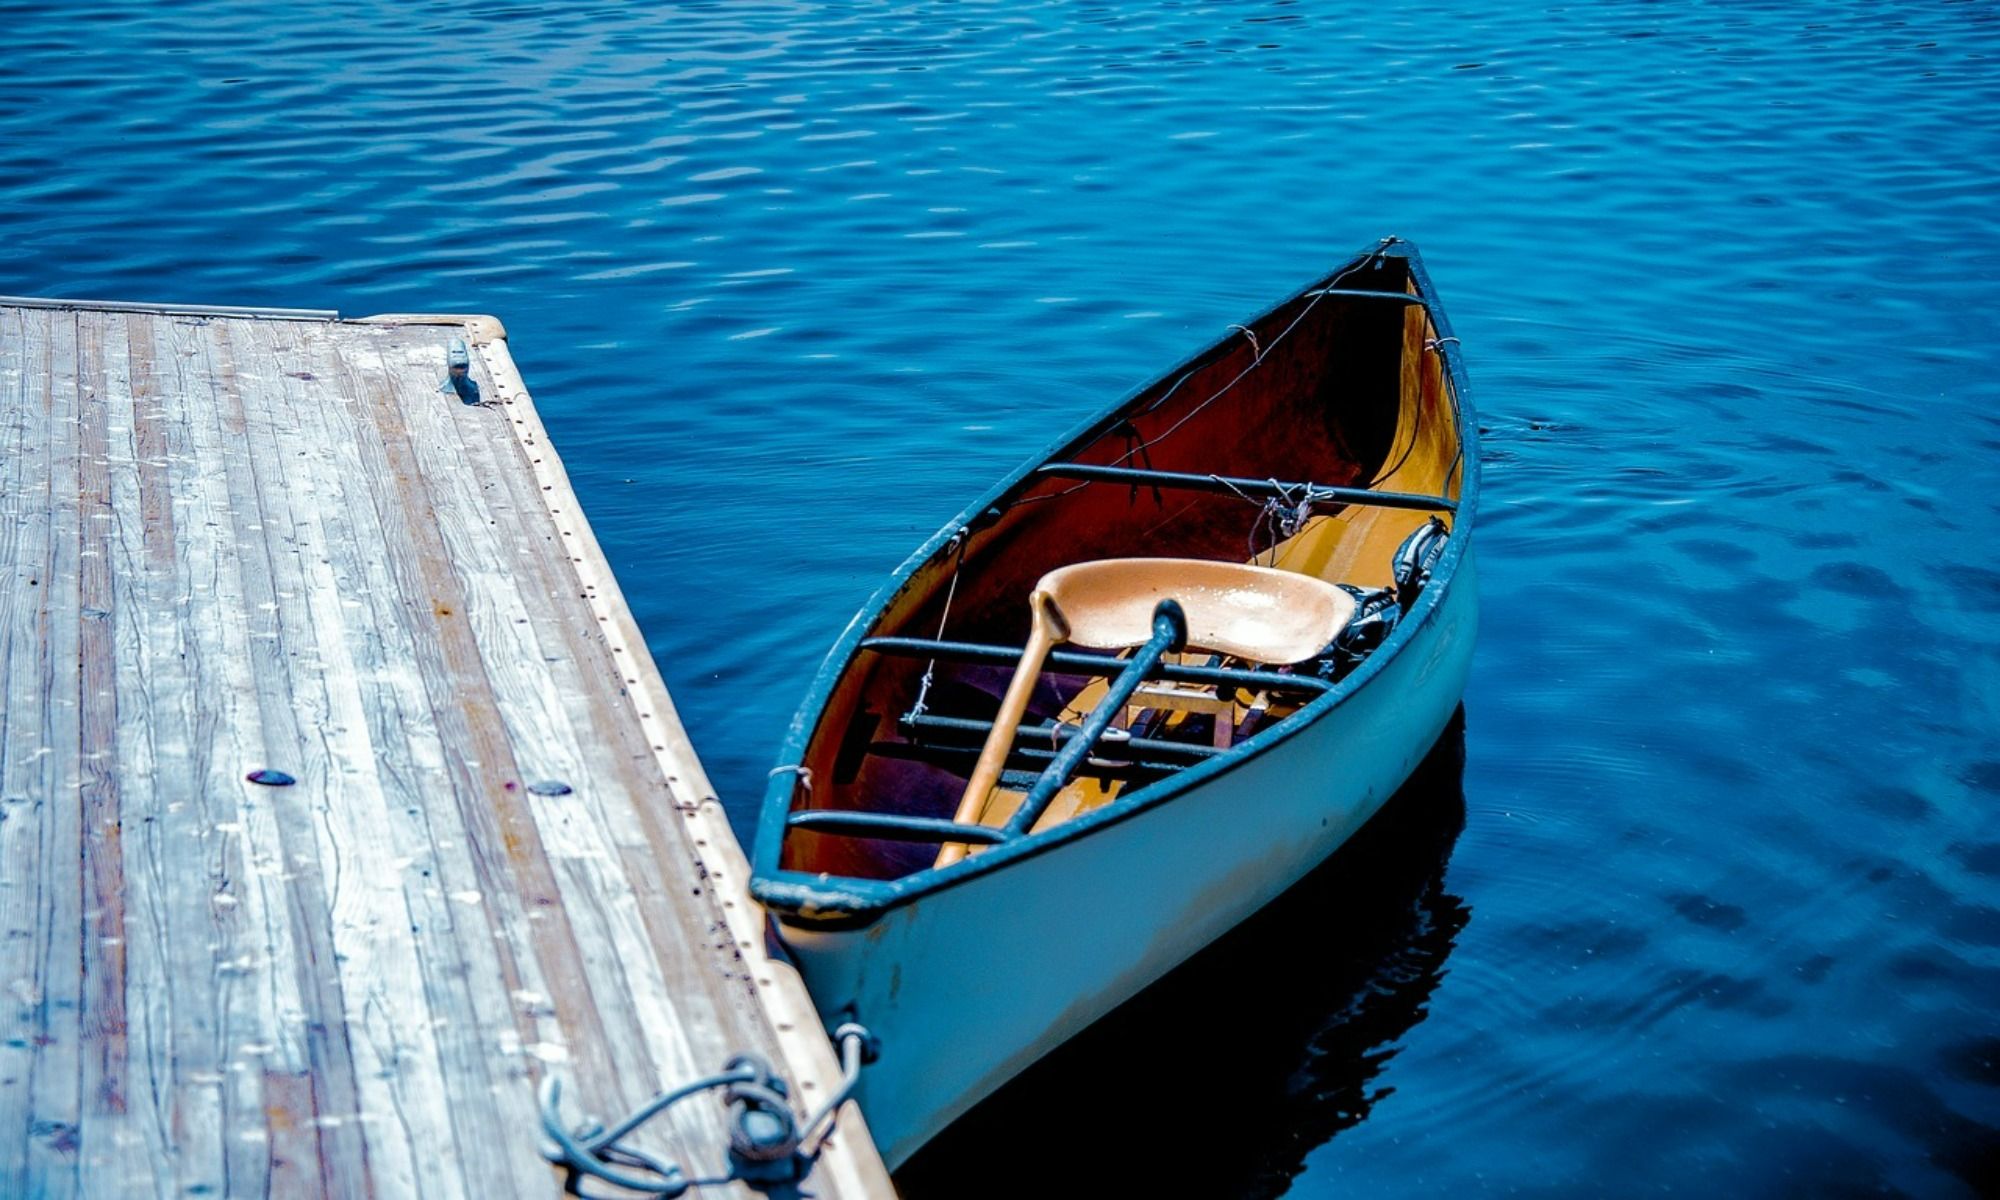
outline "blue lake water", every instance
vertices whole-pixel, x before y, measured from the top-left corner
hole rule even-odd
[[[790,714],[826,646],[887,570],[985,484],[1063,429],[1355,249],[1393,233],[1420,243],[1462,339],[1486,435],[1482,633],[1462,729],[1376,830],[1288,901],[967,1118],[902,1177],[914,1197],[1013,1185],[1219,1196],[1640,1193],[1973,1195],[2000,1186],[2000,527],[2000,9],[1986,2],[1505,5],[1240,3],[547,5],[411,2],[0,4],[0,293],[497,314],[722,796],[742,828]],[[1102,1161],[1056,1174],[1082,1148]]]

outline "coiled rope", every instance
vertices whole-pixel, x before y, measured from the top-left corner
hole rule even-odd
[[[719,1072],[656,1095],[611,1127],[590,1118],[570,1128],[560,1114],[561,1082],[553,1073],[544,1079],[539,1095],[543,1130],[547,1137],[541,1154],[565,1170],[564,1192],[591,1200],[609,1200],[609,1194],[586,1191],[587,1181],[594,1179],[643,1196],[675,1198],[696,1187],[738,1181],[750,1184],[792,1184],[807,1174],[833,1131],[840,1105],[851,1095],[863,1065],[874,1057],[874,1039],[860,1023],[846,1022],[832,1033],[841,1055],[842,1081],[832,1095],[801,1124],[789,1103],[789,1088],[764,1060],[753,1054],[734,1055]],[[719,1089],[732,1111],[727,1171],[718,1175],[691,1178],[679,1165],[620,1143],[636,1129],[685,1099]]]

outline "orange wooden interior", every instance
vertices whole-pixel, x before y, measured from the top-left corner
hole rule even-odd
[[[1422,306],[1307,293],[1256,322],[1249,337],[1236,332],[1196,360],[1192,370],[1149,387],[1121,411],[1125,419],[1094,438],[1056,452],[1055,460],[1458,496],[1459,439],[1442,361],[1428,343],[1436,335]],[[1260,503],[1224,494],[1034,477],[999,502],[999,516],[975,522],[960,559],[947,550],[917,569],[869,634],[936,638],[954,566],[960,574],[942,637],[1020,647],[1028,634],[1030,592],[1036,580],[1055,567],[1102,558],[1152,556],[1259,562],[1359,586],[1386,585],[1396,547],[1431,514],[1411,510],[1327,505],[1293,536],[1274,545]],[[927,662],[862,651],[856,655],[829,697],[803,759],[814,785],[797,791],[794,803],[812,807],[950,817],[978,749],[948,767],[913,760],[897,719],[915,702]],[[932,865],[937,847],[794,831],[787,837],[782,864],[789,869],[866,878],[894,878]],[[932,714],[991,721],[1012,667],[937,662],[926,705]],[[1054,719],[1097,681],[1049,671],[1042,676],[1025,724]],[[1340,285],[1407,292],[1411,285],[1402,260],[1392,258]],[[1200,720],[1180,723],[1187,741],[1207,742]]]

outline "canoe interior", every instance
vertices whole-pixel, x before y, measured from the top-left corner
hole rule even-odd
[[[1324,287],[1416,294],[1418,286],[1405,258],[1392,254],[1356,260],[1223,340],[1101,419],[1047,459],[1457,497],[1462,466],[1456,407],[1429,313],[1421,303],[1317,294]],[[1393,508],[1325,505],[1290,538],[1282,538],[1262,504],[1233,494],[1036,476],[1031,471],[992,505],[961,521],[970,533],[918,565],[877,613],[867,635],[936,638],[1019,647],[1028,635],[1030,589],[1044,573],[1069,563],[1134,556],[1253,561],[1365,588],[1388,585],[1397,546],[1433,514]],[[862,649],[853,655],[827,697],[801,760],[813,785],[793,789],[793,807],[951,818],[976,756],[980,735],[918,735],[900,722],[922,693],[929,716],[991,721],[1012,667],[893,657]],[[864,879],[895,879],[934,865],[938,847],[792,829],[785,838],[779,865],[789,870]],[[1094,677],[1045,671],[1022,727],[1077,720],[1104,685]],[[1088,768],[1041,824],[1161,776],[1141,768]],[[1209,747],[1216,717],[1188,712],[1154,736]]]

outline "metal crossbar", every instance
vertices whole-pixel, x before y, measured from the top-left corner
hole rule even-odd
[[[1441,496],[1322,485],[1306,482],[1287,482],[1071,462],[1044,463],[1035,474],[1048,477],[1227,493],[1247,498],[1255,497],[1427,511],[1456,512],[1456,502]]]
[[[1428,309],[1432,306],[1425,297],[1413,293],[1367,289],[1347,289],[1331,287],[1305,292],[1309,296],[1329,296],[1339,298],[1383,300],[1418,306]]]
[[[1144,759],[1124,752],[1125,743],[1106,740],[1079,773],[1103,780],[1147,782],[1190,766],[1188,758],[1169,761]],[[983,747],[977,744],[952,744],[933,741],[873,742],[869,752],[884,757],[937,765],[961,775],[968,775]],[[999,785],[1010,790],[1025,791],[1057,753],[1054,748],[1016,745],[1010,754]]]
[[[1210,745],[1194,744],[1144,737],[1122,736],[1123,730],[1107,730],[1101,750],[1128,750],[1134,754],[1195,759],[1213,756],[1221,751]],[[969,734],[983,737],[992,731],[993,723],[989,721],[913,713],[904,714],[900,721],[905,728],[918,732],[928,731]],[[1052,746],[1065,742],[1077,735],[1078,727],[1066,723],[1016,729],[1016,747],[1024,745],[1035,747]]]
[[[1333,689],[1334,683],[1316,676],[1263,670],[1199,666],[1161,661],[1146,672],[1146,678],[1170,681],[1297,693],[1321,693]],[[1010,665],[1019,662],[1021,647],[931,639],[885,636],[864,638],[858,648],[890,656],[924,658],[935,656],[939,660]],[[1049,653],[1045,668],[1054,672],[1113,677],[1124,670],[1128,660],[1108,654],[1058,649]]]
[[[977,823],[911,815],[844,810],[808,809],[790,814],[787,827],[834,835],[914,842],[993,846],[1027,836],[1060,790],[1084,767],[1112,731],[1111,723],[1147,679],[1320,692],[1332,686],[1327,680],[1278,672],[1190,666],[1165,662],[1164,655],[1185,647],[1187,623],[1178,603],[1163,599],[1154,612],[1152,637],[1127,657],[1066,651],[1048,652],[1042,663],[1057,670],[1072,670],[1109,677],[1109,688],[1080,726],[1058,725],[1015,731],[1011,753],[1048,754],[1047,763],[1002,828]],[[880,653],[951,660],[1005,662],[1019,660],[1019,648],[916,638],[867,638],[860,647]],[[1217,753],[1216,749],[1126,735],[1116,730],[1114,744],[1142,753],[1176,755],[1182,765]],[[912,712],[901,719],[908,728],[972,733],[992,732],[992,723]],[[1054,750],[1037,752],[1020,745],[1023,738],[1050,737]]]
[[[994,846],[1008,839],[1007,831],[994,827],[919,816],[849,810],[809,809],[792,813],[787,819],[787,827],[812,832],[888,840],[941,844],[949,841]]]

